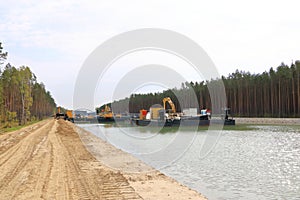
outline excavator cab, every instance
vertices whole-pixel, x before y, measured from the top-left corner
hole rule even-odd
[[[163,100],[163,107],[165,111],[165,113],[169,114],[168,115],[168,118],[175,119],[180,117],[178,113],[176,112],[176,108],[174,103],[173,102],[170,97],[165,97]],[[167,101],[169,105],[170,105],[171,109],[165,109],[167,108],[166,105]]]
[[[61,107],[57,107],[57,111],[55,117],[57,119],[64,119],[65,117],[65,113],[62,113],[61,111]]]
[[[110,107],[107,105],[106,104],[104,110],[101,110],[103,111],[99,113],[99,117],[106,119],[113,119],[113,112],[112,112]]]
[[[74,118],[73,111],[71,110],[66,110],[65,116],[65,120],[72,121],[70,122],[74,123]]]

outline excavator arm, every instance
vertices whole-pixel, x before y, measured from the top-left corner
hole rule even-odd
[[[99,113],[99,116],[105,118],[113,118],[113,114],[110,107],[107,105],[105,105],[104,112]]]
[[[167,97],[163,99],[163,106],[166,111],[166,102],[168,102],[170,106],[173,113],[176,113],[176,109],[175,106],[170,97]]]
[[[104,111],[107,112],[111,112],[111,108],[107,105],[105,105],[105,107]]]

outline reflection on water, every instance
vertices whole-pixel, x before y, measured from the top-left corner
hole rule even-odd
[[[181,149],[178,142],[171,148],[175,155],[181,151],[186,150],[178,160],[172,164],[168,163],[168,167],[161,169],[162,172],[195,189],[202,193],[210,199],[296,199],[300,199],[300,133],[298,129],[294,127],[276,126],[257,126],[258,130],[244,131],[223,131],[222,135],[213,151],[206,157],[202,159],[199,158],[199,153],[205,137],[206,131],[196,133],[187,131],[181,132],[160,134],[150,130],[140,129],[125,127],[121,129],[117,127],[106,128],[99,125],[81,125],[85,128],[101,138],[110,142],[117,147],[133,154],[154,167],[162,167],[156,160],[163,160],[166,155],[166,151],[162,154],[152,154],[155,156],[145,156],[162,149],[174,141],[174,137],[178,137],[186,146],[189,139],[192,145]]]

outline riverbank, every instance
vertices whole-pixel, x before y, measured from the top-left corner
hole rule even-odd
[[[116,148],[110,144],[102,140],[93,134],[79,127],[75,127],[76,131],[79,135],[83,143],[90,153],[101,163],[107,168],[123,175],[128,181],[131,187],[144,199],[153,199],[172,200],[193,199],[197,200],[206,199],[206,198],[197,192],[179,183],[175,180],[171,178],[166,176],[158,171],[147,165],[140,160],[127,153]]]
[[[16,131],[0,135],[0,196],[4,199],[206,199],[198,193],[182,185],[170,178],[154,170],[140,161],[125,153],[102,141],[97,140],[92,134],[80,129],[73,124],[62,120],[51,120],[46,120]],[[88,145],[84,146],[82,142],[84,140],[92,142],[94,146],[98,146],[102,151],[97,152],[99,160],[94,157],[95,153],[90,153]],[[151,170],[146,173],[129,173],[130,169],[135,171],[141,169]],[[112,168],[106,165],[106,163],[114,163],[125,168]]]

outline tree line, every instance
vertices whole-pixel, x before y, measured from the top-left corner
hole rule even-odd
[[[113,102],[109,104],[115,113],[137,113],[142,109],[148,109],[154,104],[162,104],[163,97],[171,97],[176,107],[177,112],[181,112],[183,108],[189,108],[198,107],[198,109],[207,108],[211,108],[212,104],[212,97],[218,99],[218,91],[209,88],[217,88],[220,83],[224,84],[226,96],[225,103],[217,106],[218,111],[211,110],[218,114],[223,107],[229,107],[234,116],[247,117],[300,117],[300,61],[297,61],[289,66],[282,62],[276,69],[270,68],[270,70],[257,74],[252,74],[248,72],[236,70],[235,72],[217,79],[195,82],[190,82],[182,83],[181,88],[177,88],[166,90],[162,92],[143,94],[133,94],[129,97]],[[196,96],[197,102],[190,101],[192,93]],[[103,104],[98,110],[103,108]]]
[[[300,61],[297,61],[289,66],[283,63],[275,69],[271,68],[268,72],[266,71],[260,74],[252,74],[248,72],[240,71],[230,74],[227,78],[222,77],[226,90],[228,104],[238,116],[261,117],[300,117]]]
[[[1,121],[0,128],[9,127],[16,123],[19,125],[24,125],[29,121],[42,119],[45,117],[53,115],[54,111],[56,107],[56,104],[49,91],[46,90],[44,84],[37,81],[37,78],[30,68],[26,66],[22,66],[17,68],[8,63],[0,72],[0,123]],[[0,42],[0,64],[2,65],[4,60],[7,58],[7,52],[3,52],[3,49]]]

